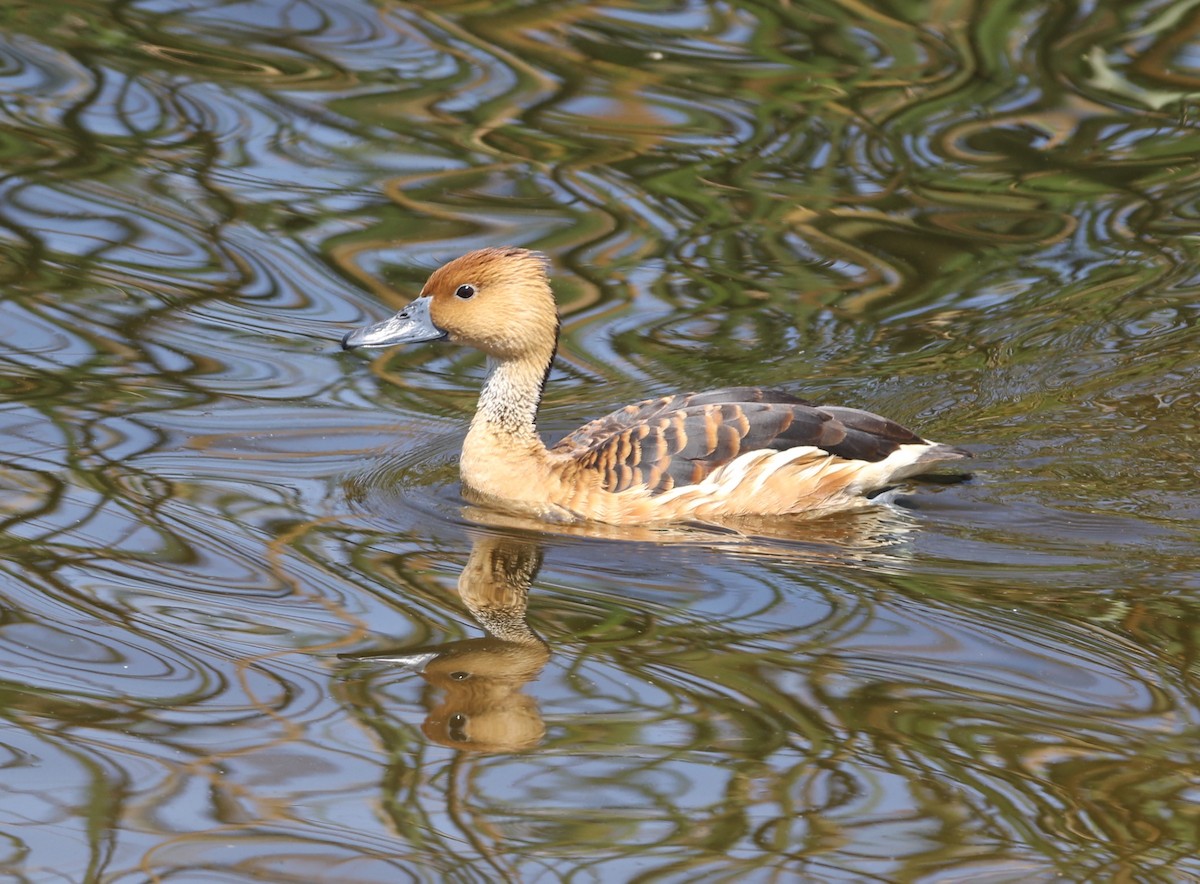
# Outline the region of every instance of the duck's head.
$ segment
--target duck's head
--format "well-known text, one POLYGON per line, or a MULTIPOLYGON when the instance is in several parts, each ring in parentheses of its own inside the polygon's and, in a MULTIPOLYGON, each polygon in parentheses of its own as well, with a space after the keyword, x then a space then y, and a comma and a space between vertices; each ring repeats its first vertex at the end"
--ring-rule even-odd
POLYGON ((418 298, 388 320, 350 332, 343 339, 344 349, 385 347, 396 344, 444 340, 464 344, 499 359, 541 358, 553 353, 558 333, 558 316, 546 272, 546 259, 540 253, 513 247, 476 250, 445 264, 431 275, 418 298))

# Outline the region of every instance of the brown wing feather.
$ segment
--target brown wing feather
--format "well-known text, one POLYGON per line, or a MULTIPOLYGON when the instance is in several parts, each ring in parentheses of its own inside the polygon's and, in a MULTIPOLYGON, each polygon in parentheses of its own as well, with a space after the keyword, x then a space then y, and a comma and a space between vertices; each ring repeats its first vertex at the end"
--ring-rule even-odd
POLYGON ((785 393, 755 388, 731 388, 697 394, 685 394, 637 403, 588 424, 563 439, 553 450, 575 457, 582 468, 601 472, 605 489, 613 492, 644 485, 656 493, 697 482, 745 452, 764 449, 784 450, 796 447, 816 447, 843 459, 876 462, 888 456, 902 444, 920 444, 925 441, 897 423, 871 413, 849 408, 816 406, 785 393))
POLYGON ((555 445, 556 450, 567 452, 577 448, 590 450, 598 441, 629 428, 645 424, 662 415, 692 406, 729 403, 773 402, 807 405, 811 403, 781 391, 755 387, 732 387, 696 393, 684 393, 637 402, 583 425, 566 436, 555 445))

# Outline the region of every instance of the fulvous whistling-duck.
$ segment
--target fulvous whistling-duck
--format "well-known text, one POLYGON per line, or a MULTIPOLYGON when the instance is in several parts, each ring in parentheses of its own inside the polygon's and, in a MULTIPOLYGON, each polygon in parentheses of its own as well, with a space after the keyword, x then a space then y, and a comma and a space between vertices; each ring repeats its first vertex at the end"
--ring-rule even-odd
POLYGON ((543 255, 512 247, 480 249, 451 261, 432 273, 420 296, 392 318, 345 335, 345 349, 445 340, 477 348, 488 356, 488 374, 461 453, 460 472, 465 492, 477 500, 559 522, 594 521, 619 524, 821 513, 871 506, 872 494, 945 462, 972 456, 962 449, 928 441, 889 419, 852 408, 815 405, 782 392, 748 386, 674 395, 635 403, 575 430, 550 449, 540 439, 534 422, 557 343, 559 321, 543 255))

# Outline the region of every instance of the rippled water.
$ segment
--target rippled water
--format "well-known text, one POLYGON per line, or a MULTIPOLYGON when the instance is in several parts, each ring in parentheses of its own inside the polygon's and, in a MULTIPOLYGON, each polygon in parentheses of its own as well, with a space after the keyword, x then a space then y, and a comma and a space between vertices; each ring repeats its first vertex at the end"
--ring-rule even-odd
POLYGON ((11 0, 0 7, 0 668, 0 868, 27 881, 1018 881, 1200 881, 1200 426, 1200 6, 1198 2, 410 4, 361 0, 82 0, 62 5, 11 0), (680 389, 758 382, 885 413, 978 455, 970 483, 921 486, 908 509, 720 532, 558 532, 463 505, 454 459, 483 371, 478 356, 446 347, 343 355, 339 335, 402 304, 436 264, 472 248, 508 242, 550 254, 565 327, 542 423, 558 433, 627 401, 680 389))

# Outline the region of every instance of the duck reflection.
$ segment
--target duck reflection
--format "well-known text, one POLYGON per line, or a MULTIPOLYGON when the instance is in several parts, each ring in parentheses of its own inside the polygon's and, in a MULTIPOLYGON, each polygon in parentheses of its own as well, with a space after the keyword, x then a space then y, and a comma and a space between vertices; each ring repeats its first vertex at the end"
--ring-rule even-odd
MULTIPOLYGON (((456 584, 463 604, 488 635, 400 651, 342 655, 343 659, 390 664, 419 675, 441 694, 431 705, 421 728, 430 740, 451 748, 486 753, 518 751, 537 747, 545 736, 545 726, 536 701, 523 690, 539 676, 549 660, 550 648, 529 626, 526 615, 529 590, 543 562, 542 545, 521 537, 524 532, 537 530, 541 524, 524 517, 467 507, 463 513, 487 529, 512 533, 475 535, 470 556, 456 584)), ((752 556, 828 566, 902 567, 908 553, 906 541, 914 528, 910 518, 901 507, 881 507, 874 511, 810 520, 740 520, 736 525, 633 529, 608 526, 564 526, 563 535, 669 544, 686 544, 740 556, 752 556)))
POLYGON ((458 581, 458 592, 470 613, 488 634, 484 637, 450 642, 401 653, 354 655, 353 659, 393 663, 420 674, 429 684, 444 691, 444 696, 429 712, 421 728, 429 739, 453 748, 483 752, 513 751, 537 746, 544 736, 545 726, 535 700, 522 689, 540 674, 550 656, 548 645, 528 626, 526 615, 529 588, 542 563, 542 550, 535 544, 510 537, 480 537, 475 540, 470 557, 458 581))

